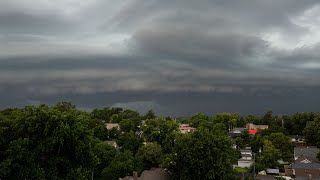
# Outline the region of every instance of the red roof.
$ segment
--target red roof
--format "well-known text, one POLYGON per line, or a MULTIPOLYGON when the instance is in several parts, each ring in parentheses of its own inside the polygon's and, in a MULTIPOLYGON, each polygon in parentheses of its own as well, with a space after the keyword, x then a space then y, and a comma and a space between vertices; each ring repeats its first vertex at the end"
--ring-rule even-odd
POLYGON ((250 129, 249 132, 249 134, 255 135, 257 131, 256 129, 250 129))

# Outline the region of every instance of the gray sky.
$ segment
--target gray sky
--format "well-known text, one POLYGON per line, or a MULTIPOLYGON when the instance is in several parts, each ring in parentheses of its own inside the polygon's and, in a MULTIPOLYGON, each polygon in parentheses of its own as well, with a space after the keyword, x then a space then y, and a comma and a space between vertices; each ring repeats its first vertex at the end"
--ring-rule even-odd
POLYGON ((204 112, 210 114, 227 111, 260 114, 270 109, 280 114, 298 111, 319 111, 320 69, 320 4, 318 0, 227 0, 120 0, 0 0, 0 107, 17 106, 42 103, 53 103, 60 100, 71 100, 84 109, 106 106, 119 106, 143 110, 152 108, 162 115, 177 115, 185 116, 197 112, 204 112))

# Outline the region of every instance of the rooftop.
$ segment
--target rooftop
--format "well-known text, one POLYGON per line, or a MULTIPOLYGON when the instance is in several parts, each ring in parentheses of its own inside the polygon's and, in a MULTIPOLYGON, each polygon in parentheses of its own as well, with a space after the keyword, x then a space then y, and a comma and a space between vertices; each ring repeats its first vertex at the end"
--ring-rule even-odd
POLYGON ((292 164, 292 169, 319 169, 320 167, 320 163, 296 163, 292 164))
POLYGON ((302 157, 305 158, 311 158, 315 159, 318 153, 320 152, 319 148, 313 146, 309 147, 311 146, 306 147, 300 146, 302 147, 295 147, 294 150, 294 154, 295 160, 302 157))

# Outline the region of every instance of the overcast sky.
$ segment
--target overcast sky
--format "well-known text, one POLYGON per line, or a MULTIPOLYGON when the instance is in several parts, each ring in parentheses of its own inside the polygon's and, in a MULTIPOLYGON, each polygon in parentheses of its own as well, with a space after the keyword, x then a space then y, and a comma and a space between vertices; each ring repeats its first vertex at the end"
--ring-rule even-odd
POLYGON ((198 111, 211 114, 219 112, 238 112, 242 114, 261 114, 268 110, 281 114, 291 113, 297 111, 319 111, 320 89, 320 0, 161 0, 8 0, 0 0, 0 108, 43 103, 52 103, 62 100, 72 101, 84 109, 107 106, 119 106, 143 111, 152 108, 160 115, 188 116, 198 111))

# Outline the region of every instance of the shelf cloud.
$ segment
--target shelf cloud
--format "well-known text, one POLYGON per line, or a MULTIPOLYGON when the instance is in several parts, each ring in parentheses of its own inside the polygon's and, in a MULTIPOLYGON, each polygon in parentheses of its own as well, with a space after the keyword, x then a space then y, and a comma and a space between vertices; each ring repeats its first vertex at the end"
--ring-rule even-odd
POLYGON ((134 102, 153 102, 162 114, 187 115, 200 111, 203 106, 212 106, 216 109, 203 108, 206 113, 213 113, 219 111, 236 111, 242 113, 261 113, 270 109, 283 113, 289 113, 295 111, 305 111, 305 106, 316 111, 313 99, 320 98, 316 90, 320 89, 320 21, 320 3, 316 0, 303 1, 299 0, 265 1, 210 0, 192 1, 166 0, 158 1, 126 0, 122 1, 100 0, 59 0, 55 1, 31 0, 0 1, 0 100, 0 107, 26 105, 30 102, 52 103, 58 100, 72 100, 82 107, 109 106, 134 102), (296 101, 301 101, 294 107, 288 106, 296 101), (254 105, 258 100, 261 106, 254 105), (104 98, 93 98, 101 95, 104 98), (94 100, 88 101, 88 96, 94 100), (197 96, 200 100, 195 100, 197 96), (247 97, 248 102, 244 102, 247 97))

